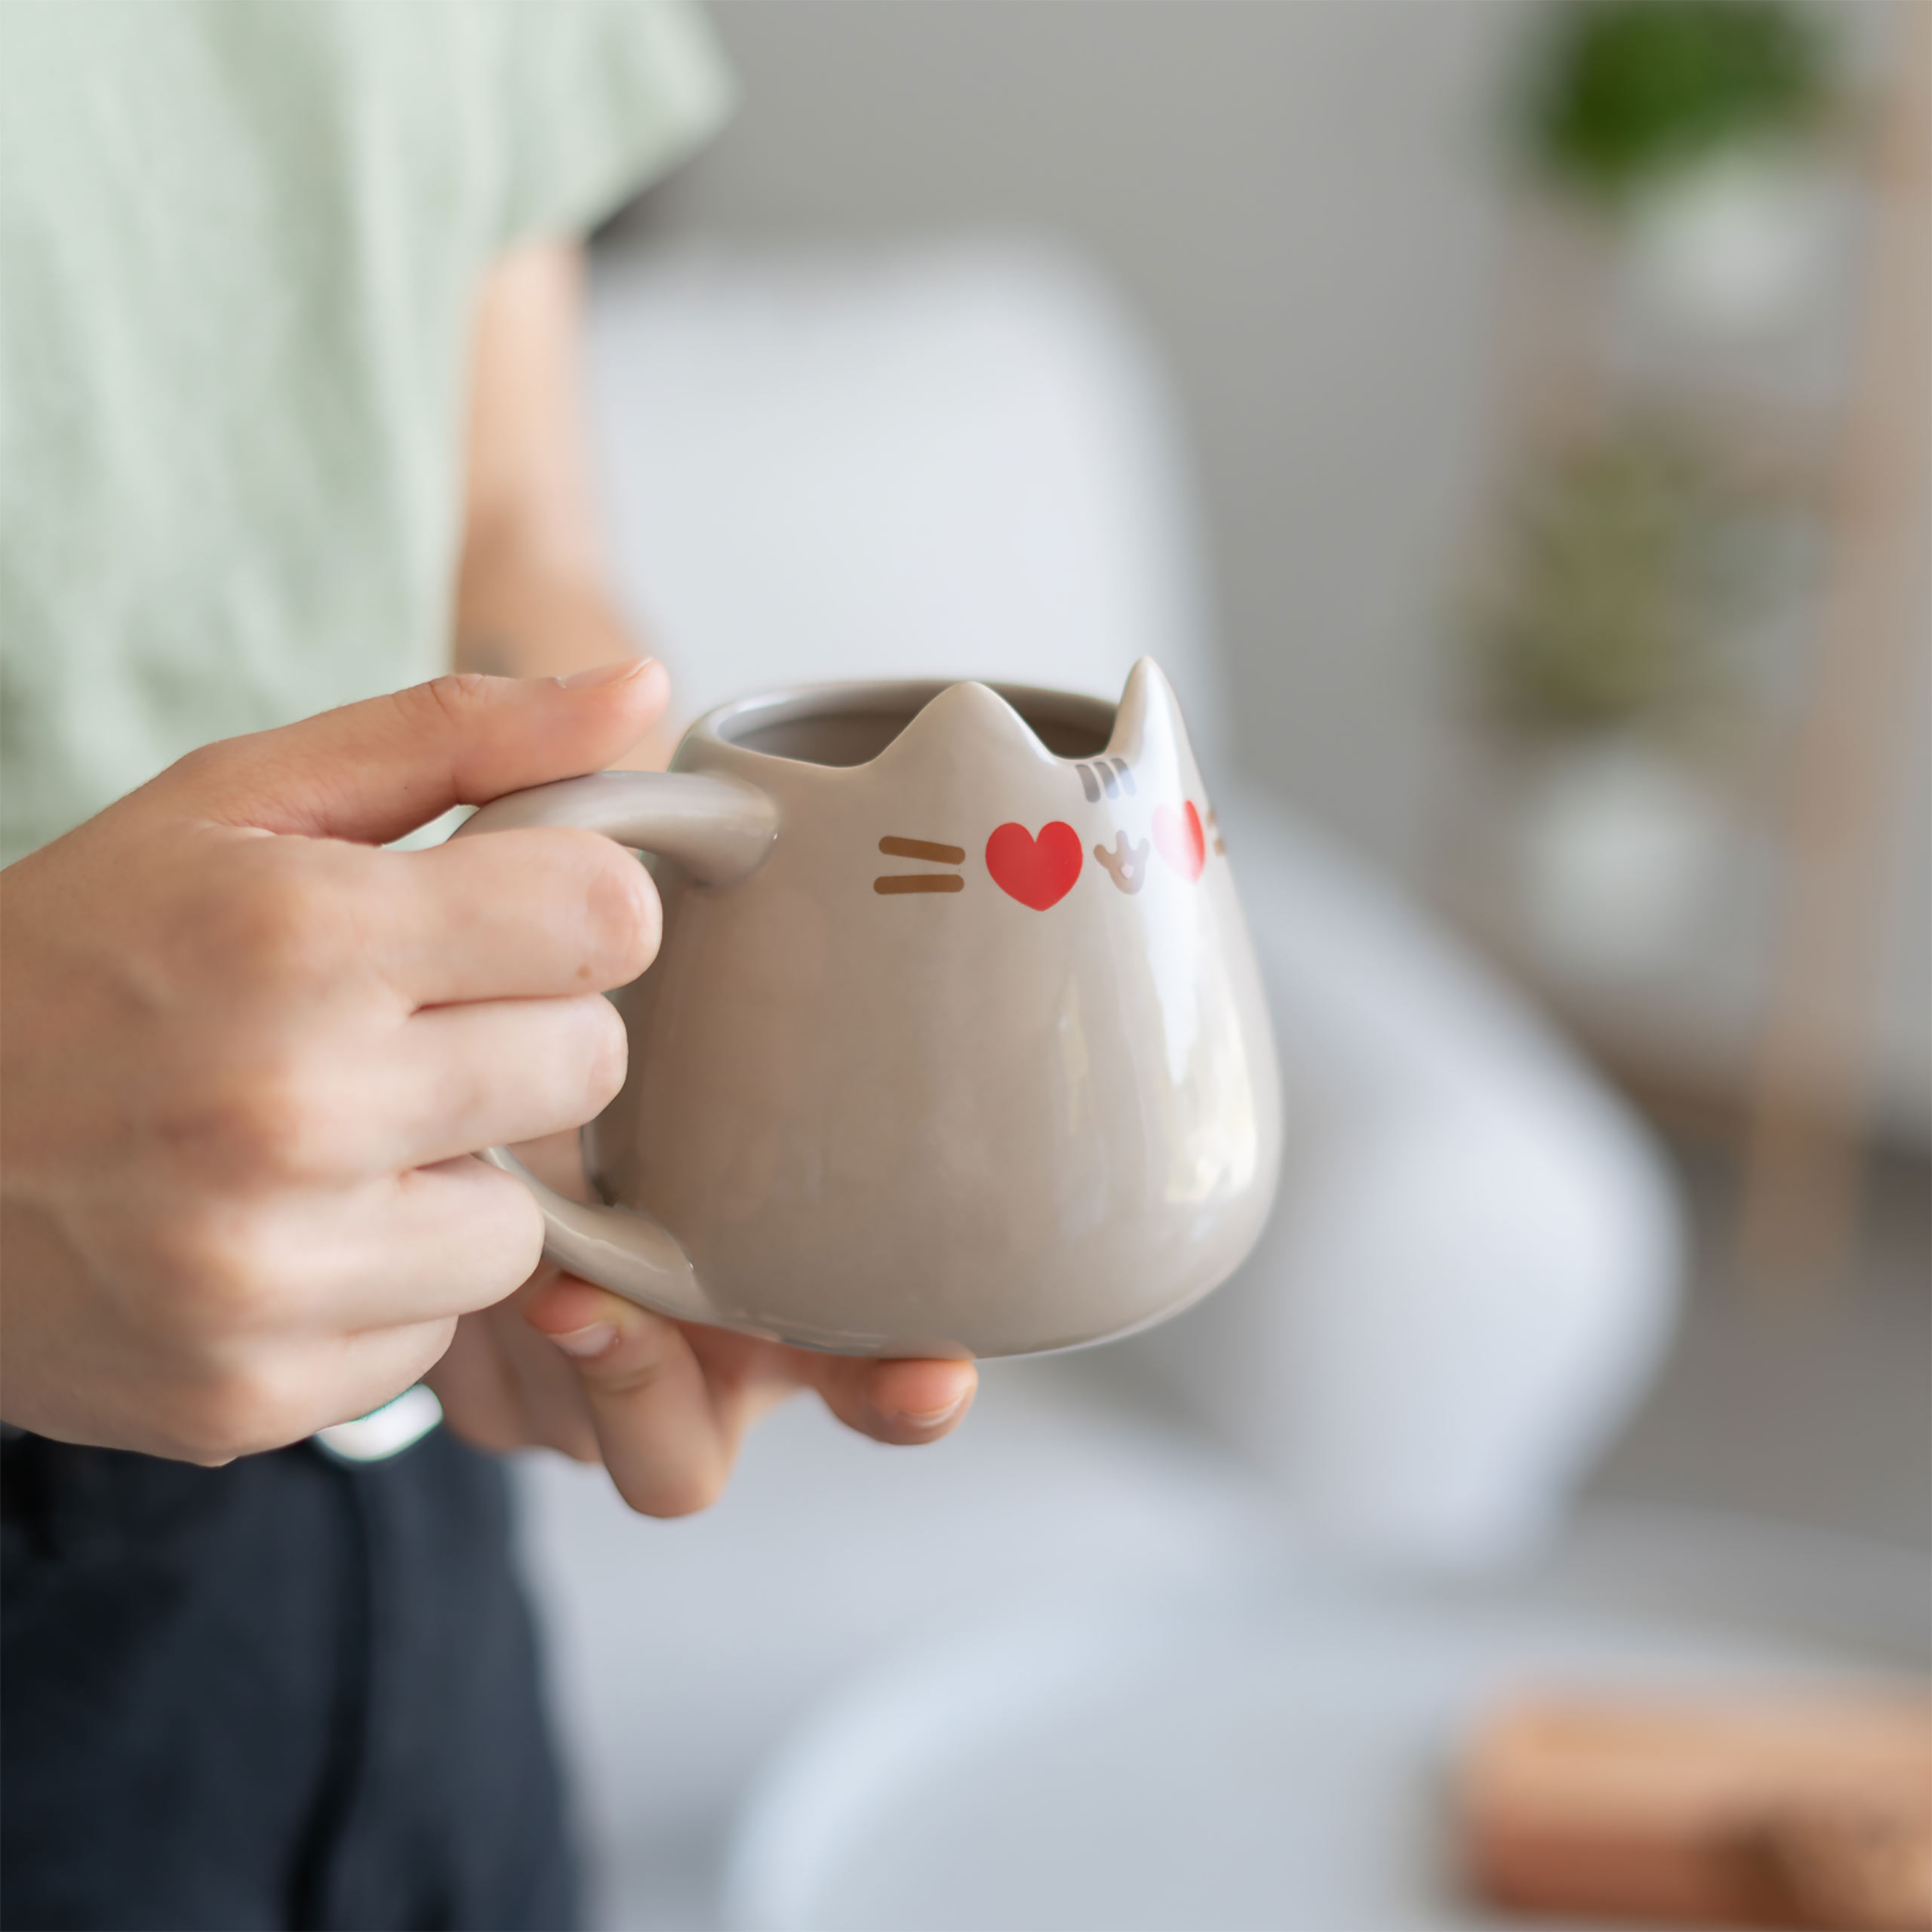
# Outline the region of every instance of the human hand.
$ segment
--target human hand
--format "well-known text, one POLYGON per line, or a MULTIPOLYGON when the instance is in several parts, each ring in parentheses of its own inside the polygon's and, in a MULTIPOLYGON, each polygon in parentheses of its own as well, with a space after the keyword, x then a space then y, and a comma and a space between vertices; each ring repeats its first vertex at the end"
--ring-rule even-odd
POLYGON ((652 1516, 677 1516, 706 1508, 723 1491, 745 1429, 758 1416, 801 1388, 814 1389, 847 1426, 883 1442, 911 1444, 938 1440, 964 1417, 977 1383, 971 1363, 949 1361, 871 1361, 798 1350, 720 1330, 678 1324, 546 1266, 510 1300, 461 1319, 454 1343, 429 1377, 451 1426, 478 1446, 497 1450, 541 1445, 605 1467, 631 1507, 652 1516))
POLYGON ((530 829, 411 854, 376 848, 448 808, 608 764, 655 721, 666 697, 662 672, 641 660, 577 683, 456 677, 201 750, 0 878, 0 1260, 6 1287, 0 1415, 52 1437, 217 1463, 366 1411, 421 1377, 448 1346, 458 1317, 509 1295, 538 1263, 541 1217, 524 1188, 468 1153, 579 1124, 617 1093, 626 1057, 622 1024, 600 992, 635 977, 655 953, 659 912, 648 874, 610 840, 578 830, 530 829))

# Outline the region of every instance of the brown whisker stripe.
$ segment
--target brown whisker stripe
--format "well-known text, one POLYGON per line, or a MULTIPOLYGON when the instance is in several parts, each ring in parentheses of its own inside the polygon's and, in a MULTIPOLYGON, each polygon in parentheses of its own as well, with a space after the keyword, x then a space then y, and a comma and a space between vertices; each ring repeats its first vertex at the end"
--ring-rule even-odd
POLYGON ((964 889, 965 881, 958 874, 926 874, 880 876, 874 880, 873 889, 877 894, 891 894, 958 892, 964 889))
MULTIPOLYGON (((952 845, 888 835, 878 840, 878 850, 885 855, 951 864, 962 863, 966 855, 964 848, 952 845)), ((952 888, 941 887, 936 889, 947 890, 952 888)))

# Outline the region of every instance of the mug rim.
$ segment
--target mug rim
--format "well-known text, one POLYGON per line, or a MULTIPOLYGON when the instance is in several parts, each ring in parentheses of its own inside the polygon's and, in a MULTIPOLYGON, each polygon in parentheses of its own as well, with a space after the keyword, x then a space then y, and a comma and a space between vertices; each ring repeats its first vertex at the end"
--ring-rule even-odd
MULTIPOLYGON (((816 771, 865 771, 889 755, 924 710, 940 696, 961 685, 980 685, 1004 701, 1038 740, 1037 721, 1096 731, 1103 744, 1110 737, 1118 711, 1118 700, 1055 688, 964 678, 833 681, 778 688, 730 700, 703 714, 688 728, 687 738, 740 758, 816 771), (734 734, 835 714, 903 716, 903 728, 872 758, 855 765, 836 765, 755 748, 734 734)), ((1068 764, 1081 761, 1052 752, 1039 740, 1043 753, 1068 764)))

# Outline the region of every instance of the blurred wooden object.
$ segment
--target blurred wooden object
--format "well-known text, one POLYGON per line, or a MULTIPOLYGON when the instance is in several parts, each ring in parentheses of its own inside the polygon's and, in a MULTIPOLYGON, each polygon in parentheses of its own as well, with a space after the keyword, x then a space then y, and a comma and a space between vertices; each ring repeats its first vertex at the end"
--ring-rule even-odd
POLYGON ((1737 1248, 1741 1278, 1775 1284, 1829 1280, 1847 1248, 1854 1217, 1870 1008, 1884 942, 1883 908, 1906 729, 1925 695, 1924 640, 1917 628, 1927 588, 1928 454, 1932 454, 1932 5, 1902 8, 1900 71, 1872 173, 1861 325, 1835 492, 1830 574, 1810 698, 1794 747, 1779 942, 1753 1084, 1737 1248))
POLYGON ((1841 1928, 1846 1932, 1932 1932, 1932 1706, 1907 1698, 1826 1703, 1694 1703, 1553 1694, 1527 1698, 1497 1712, 1473 1737, 1459 1771, 1457 1808, 1465 1868, 1474 1887, 1494 1905, 1526 1912, 1636 1918, 1689 1924, 1841 1928))

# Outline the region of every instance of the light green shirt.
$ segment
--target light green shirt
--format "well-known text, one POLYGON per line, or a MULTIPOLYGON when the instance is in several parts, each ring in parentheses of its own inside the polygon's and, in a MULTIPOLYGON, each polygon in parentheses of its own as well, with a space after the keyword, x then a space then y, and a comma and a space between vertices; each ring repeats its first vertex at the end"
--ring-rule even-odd
POLYGON ((10 860, 79 822, 199 743, 285 722, 445 669, 460 514, 465 347, 479 271, 519 237, 580 232, 687 150, 721 115, 727 85, 703 20, 680 0, 0 0, 0 861, 10 860))

